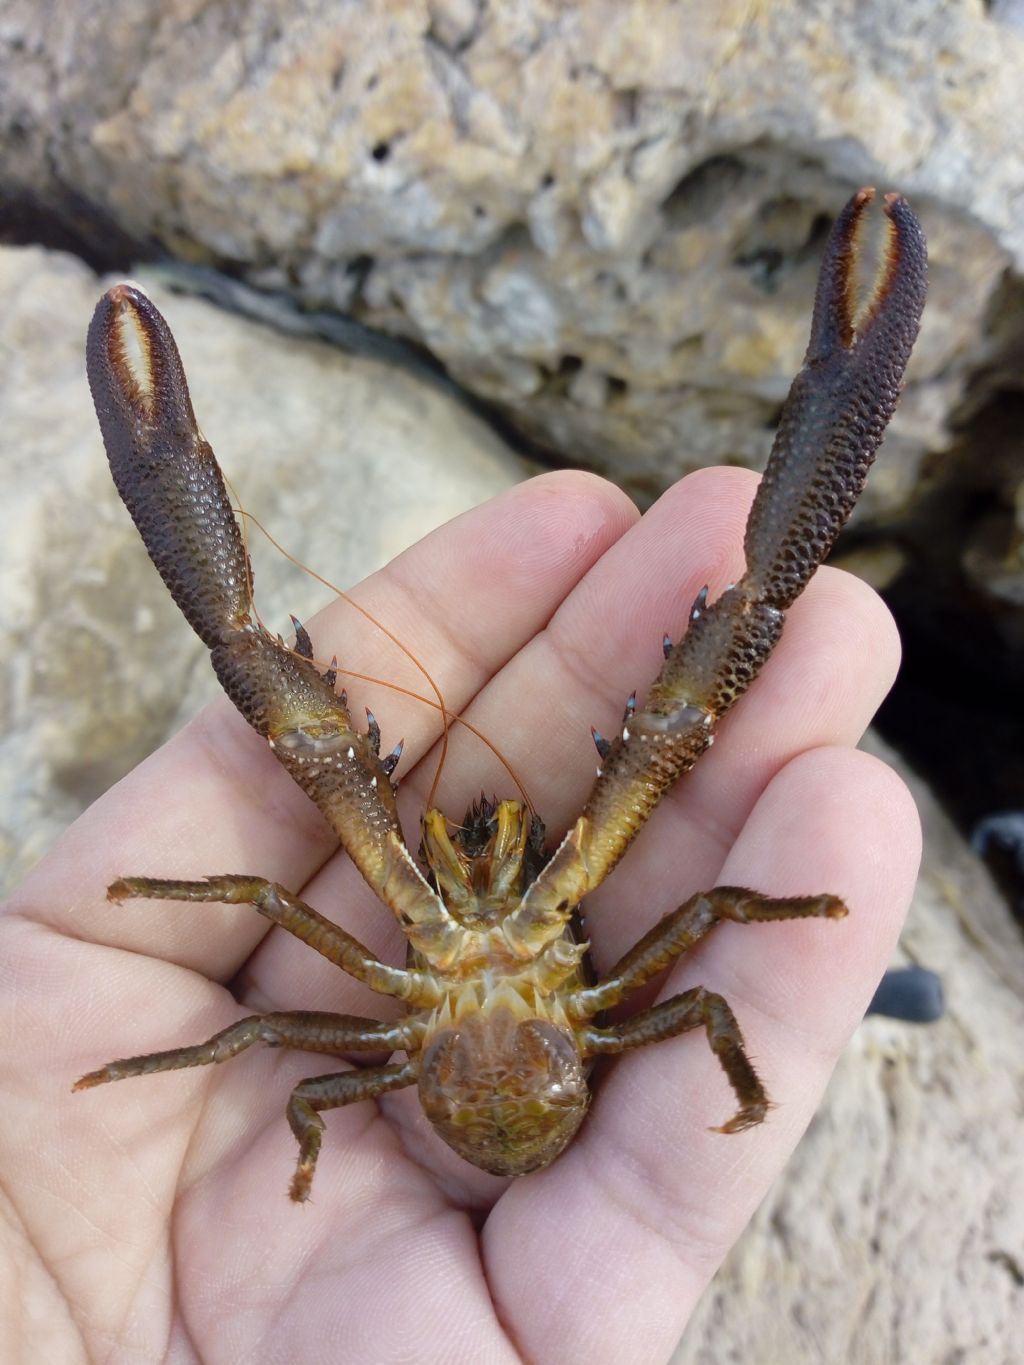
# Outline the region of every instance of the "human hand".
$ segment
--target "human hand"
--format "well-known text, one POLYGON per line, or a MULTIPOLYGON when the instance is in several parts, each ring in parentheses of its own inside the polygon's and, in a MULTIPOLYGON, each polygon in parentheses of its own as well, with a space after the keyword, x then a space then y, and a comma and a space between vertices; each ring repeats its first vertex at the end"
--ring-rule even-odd
MULTIPOLYGON (((615 874, 587 903, 587 926, 599 971, 694 891, 727 882, 776 895, 837 892, 851 908, 845 921, 721 926, 674 970, 663 995, 703 983, 730 1001, 776 1107, 758 1129, 728 1137, 707 1130, 731 1116, 733 1096, 699 1032, 603 1064, 592 1109, 575 1143, 549 1168, 509 1184, 465 1165, 432 1134, 412 1089, 331 1113, 310 1204, 298 1210, 285 1198, 296 1150, 282 1112, 293 1084, 328 1068, 321 1057, 255 1048, 233 1064, 144 1078, 71 1096, 73 1079, 111 1058, 199 1041, 248 1012, 300 1008, 388 1017, 389 1005, 247 908, 105 901, 104 888, 117 877, 255 873, 285 884, 390 962, 402 963, 400 932, 334 844, 322 818, 226 702, 214 705, 85 813, 9 902, 3 918, 5 1114, 0 1124, 8 1282, 20 1291, 5 1317, 2 1358, 270 1360, 664 1360, 700 1293, 791 1152, 888 959, 917 872, 917 815, 899 779, 853 746, 891 681, 899 652, 894 626, 876 596, 855 578, 824 568, 791 610, 782 641, 749 693, 722 724, 717 745, 665 801, 615 874)), ((626 695, 657 672, 662 631, 679 632, 698 588, 710 580, 713 597, 742 571, 742 529, 756 480, 741 470, 693 474, 640 519, 621 492, 584 474, 544 475, 442 528, 364 584, 355 595, 429 663, 448 701, 512 757, 553 836, 579 813, 594 770, 587 725, 612 730, 626 695)), ((412 830, 433 776, 437 714, 400 695, 373 694, 386 745, 405 734, 400 805, 412 830)), ((317 653, 381 675, 394 665, 392 649, 338 603, 308 625, 317 653)), ((456 729, 437 803, 457 817, 480 787, 511 795, 511 781, 473 738, 456 729)))

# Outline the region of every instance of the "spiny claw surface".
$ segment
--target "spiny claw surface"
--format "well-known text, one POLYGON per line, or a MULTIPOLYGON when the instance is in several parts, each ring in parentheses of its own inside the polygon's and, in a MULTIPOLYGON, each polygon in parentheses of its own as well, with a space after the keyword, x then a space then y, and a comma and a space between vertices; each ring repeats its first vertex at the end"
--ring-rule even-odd
POLYGON ((226 494, 223 478, 210 447, 198 431, 177 346, 163 317, 144 293, 132 284, 118 284, 100 300, 88 332, 87 361, 89 381, 115 484, 176 603, 207 647, 213 649, 230 632, 248 623, 251 576, 238 525, 226 494))
POLYGON ((788 608, 826 556, 862 490, 869 469, 898 400, 904 371, 917 335, 926 292, 926 247, 921 226, 904 198, 894 194, 885 196, 886 240, 878 275, 870 294, 859 311, 856 296, 856 265, 864 215, 874 193, 866 188, 853 197, 838 218, 828 241, 817 291, 810 339, 803 366, 790 390, 745 534, 747 596, 781 610, 788 608))
POLYGON ((344 700, 334 693, 332 668, 325 679, 314 666, 308 633, 296 622, 297 650, 289 650, 252 620, 252 570, 220 470, 210 447, 198 430, 178 349, 163 317, 144 293, 132 284, 119 284, 99 301, 88 333, 86 366, 114 480, 155 564, 187 620, 211 651, 211 662, 227 694, 328 819, 359 870, 409 928, 410 937, 433 961, 453 956, 462 934, 415 866, 403 843, 389 773, 378 757, 379 731, 371 715, 367 736, 355 731, 344 700))
POLYGON ((885 197, 887 240, 877 281, 858 317, 855 272, 859 235, 874 190, 864 189, 853 196, 835 222, 824 255, 805 360, 784 405, 770 457, 749 518, 744 542, 747 568, 743 578, 710 604, 703 589, 690 611, 686 633, 670 651, 642 709, 628 716, 606 755, 580 822, 507 924, 508 937, 524 952, 560 932, 564 906, 597 887, 614 867, 664 794, 713 742, 717 721, 750 686, 781 636, 785 612, 822 562, 856 501, 894 408, 919 325, 926 292, 926 244, 919 222, 902 195, 885 197))

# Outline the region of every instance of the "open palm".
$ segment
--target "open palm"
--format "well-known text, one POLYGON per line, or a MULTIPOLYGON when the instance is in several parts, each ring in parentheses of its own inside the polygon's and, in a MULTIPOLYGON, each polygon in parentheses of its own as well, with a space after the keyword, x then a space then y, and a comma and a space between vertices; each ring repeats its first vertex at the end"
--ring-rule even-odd
MULTIPOLYGON (((913 885, 919 846, 915 809, 898 778, 853 746, 893 678, 899 648, 892 623, 874 593, 847 575, 825 568, 791 611, 782 642, 749 695, 722 725, 719 744, 666 800, 616 873, 585 908, 596 964, 605 969, 662 915, 698 890, 726 882, 777 895, 837 892, 852 910, 846 921, 722 926, 672 973, 671 992, 701 982, 730 1000, 776 1107, 759 1129, 729 1137, 707 1131, 731 1115, 732 1095, 699 1033, 636 1052, 599 1072, 596 1100, 578 1139, 552 1167, 509 1184, 462 1163, 429 1130, 413 1089, 331 1113, 309 1205, 295 1208, 285 1196, 296 1153, 283 1108, 295 1082, 330 1069, 321 1056, 256 1048, 230 1065, 152 1076, 71 1096, 73 1079, 112 1058, 200 1041, 244 1014, 275 1009, 325 1009, 384 1018, 392 1007, 247 908, 105 901, 105 887, 119 875, 257 874, 284 884, 394 964, 404 960, 398 928, 338 850, 320 815, 226 702, 215 704, 85 813, 4 909, 2 946, 4 1281, 20 1288, 4 1315, 3 1359, 144 1361, 665 1360, 698 1296, 793 1148, 886 963, 913 885)), ((463 712, 510 756, 554 836, 581 808, 595 765, 587 725, 612 730, 626 695, 656 674, 663 631, 680 631, 697 590, 710 581, 712 598, 742 572, 742 528, 757 480, 743 471, 719 469, 684 479, 643 518, 613 486, 581 474, 544 475, 440 529, 364 584, 354 595, 430 664, 451 710, 463 712)), ((412 831, 434 774, 437 714, 406 696, 372 693, 387 745, 406 735, 400 804, 412 831)), ((317 654, 380 675, 393 666, 392 649, 339 602, 308 624, 317 654)), ((474 737, 456 730, 439 801, 455 817, 481 789, 511 796, 511 781, 474 737)))

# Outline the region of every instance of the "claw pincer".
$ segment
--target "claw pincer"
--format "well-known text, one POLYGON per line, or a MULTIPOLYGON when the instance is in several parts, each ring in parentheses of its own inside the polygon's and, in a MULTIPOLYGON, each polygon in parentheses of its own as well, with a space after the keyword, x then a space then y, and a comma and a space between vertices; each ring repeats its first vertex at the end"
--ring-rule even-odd
POLYGON ((683 638, 671 649, 643 707, 628 718, 603 760, 602 769, 573 836, 576 847, 560 850, 560 866, 549 865, 529 893, 527 905, 511 919, 510 933, 536 941, 555 925, 549 911, 571 887, 572 896, 584 895, 608 875, 663 795, 712 743, 717 722, 752 683, 781 636, 785 613, 821 563, 853 508, 898 399, 903 375, 917 333, 926 293, 926 245, 919 222, 902 196, 888 195, 885 201, 887 239, 876 285, 856 321, 855 274, 859 228, 874 191, 862 189, 845 206, 828 239, 816 296, 810 340, 802 368, 790 388, 765 472, 749 515, 744 544, 747 568, 742 578, 711 604, 702 591, 683 638))
POLYGON ((414 946, 429 955, 451 956, 458 948, 460 933, 401 845, 393 786, 377 752, 372 721, 366 735, 356 731, 345 703, 308 657, 286 649, 251 618, 252 570, 214 453, 198 429, 177 347, 163 316, 139 289, 126 283, 112 288, 100 301, 89 330, 87 349, 89 378, 115 484, 175 602, 209 650, 218 679, 241 714, 269 743, 277 758, 324 812, 353 861, 401 919, 414 946))
POLYGON ((395 1024, 303 1011, 250 1017, 200 1045, 113 1062, 79 1080, 78 1089, 151 1072, 225 1061, 255 1043, 320 1051, 401 1049, 406 1062, 309 1079, 294 1089, 287 1113, 301 1150, 291 1196, 306 1199, 321 1143, 321 1111, 415 1083, 434 1129, 467 1160, 498 1174, 517 1175, 550 1163, 569 1142, 587 1111, 587 1060, 703 1027, 741 1106, 723 1131, 738 1131, 762 1120, 770 1102, 746 1052, 738 1023, 722 997, 697 987, 605 1028, 593 1019, 643 986, 725 918, 740 923, 847 914, 835 895, 769 898, 743 888, 721 887, 697 895, 666 916, 596 985, 584 980, 573 918, 580 901, 610 874, 662 797, 712 743, 718 721, 752 683, 780 637, 785 612, 813 576, 852 509, 897 401, 926 295, 926 248, 920 225, 904 198, 885 197, 887 241, 874 289, 858 309, 855 277, 858 238, 873 191, 861 190, 840 213, 826 247, 805 362, 792 386, 748 523, 743 577, 712 603, 703 589, 642 708, 632 701, 613 740, 595 734, 602 765, 583 812, 551 857, 544 856, 540 823, 516 801, 474 806, 453 836, 439 811, 423 817, 424 875, 404 842, 390 778, 398 753, 379 759, 380 730, 369 712, 367 733, 356 732, 332 667, 319 673, 307 632, 295 622, 297 648, 289 651, 253 619, 251 568, 216 459, 196 424, 178 349, 165 321, 143 292, 120 284, 101 299, 88 334, 89 378, 116 485, 174 599, 208 648, 218 677, 233 702, 328 819, 361 874, 396 915, 411 946, 407 968, 392 968, 283 887, 241 874, 191 882, 121 877, 109 895, 248 904, 377 991, 404 1000, 409 1012, 395 1024))

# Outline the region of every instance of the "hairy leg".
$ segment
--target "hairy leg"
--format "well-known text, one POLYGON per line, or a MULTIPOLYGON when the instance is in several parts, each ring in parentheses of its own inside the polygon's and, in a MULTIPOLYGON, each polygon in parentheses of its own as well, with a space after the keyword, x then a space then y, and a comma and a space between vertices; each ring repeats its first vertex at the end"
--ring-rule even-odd
POLYGON ((831 894, 774 899, 740 887, 719 887, 695 895, 660 921, 595 986, 578 989, 569 999, 568 1010, 577 1017, 587 1018, 612 1007, 650 980, 691 947, 722 919, 742 923, 768 922, 798 918, 843 918, 848 912, 843 900, 831 894))
POLYGON ((740 1103, 740 1108, 734 1117, 715 1131, 726 1133, 738 1132, 762 1122, 770 1101, 746 1053, 743 1038, 734 1014, 722 996, 696 987, 606 1029, 589 1025, 578 1033, 585 1055, 614 1053, 670 1038, 701 1026, 705 1028, 710 1046, 721 1065, 740 1103))
POLYGON ((320 1111, 344 1106, 413 1084, 417 1080, 418 1066, 413 1059, 405 1063, 369 1069, 330 1074, 302 1081, 293 1091, 287 1109, 287 1118, 300 1147, 299 1161, 290 1188, 290 1198, 299 1203, 308 1199, 324 1129, 320 1111))
POLYGON ((120 878, 108 888, 108 898, 118 902, 128 898, 149 898, 201 903, 250 904, 266 918, 312 947, 323 956, 378 993, 400 998, 416 1006, 429 1006, 437 1002, 438 990, 428 973, 391 967, 379 961, 357 940, 279 885, 262 878, 229 874, 193 881, 132 877, 120 878))

